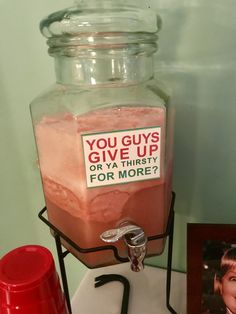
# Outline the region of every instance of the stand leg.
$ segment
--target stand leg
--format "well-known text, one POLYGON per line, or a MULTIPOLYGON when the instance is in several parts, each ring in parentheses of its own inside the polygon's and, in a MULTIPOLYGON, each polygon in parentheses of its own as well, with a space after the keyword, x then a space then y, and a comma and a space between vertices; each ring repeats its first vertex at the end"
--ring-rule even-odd
POLYGON ((67 307, 70 314, 72 314, 70 299, 68 285, 66 273, 65 267, 63 254, 61 245, 60 236, 57 234, 55 234, 55 239, 57 250, 58 257, 60 269, 62 281, 63 287, 64 292, 67 304, 67 307))
POLYGON ((170 298, 171 284, 171 280, 172 262, 173 242, 174 224, 174 210, 172 213, 171 222, 171 226, 169 235, 168 250, 168 257, 167 272, 166 291, 166 304, 169 311, 173 314, 177 314, 170 304, 170 298))

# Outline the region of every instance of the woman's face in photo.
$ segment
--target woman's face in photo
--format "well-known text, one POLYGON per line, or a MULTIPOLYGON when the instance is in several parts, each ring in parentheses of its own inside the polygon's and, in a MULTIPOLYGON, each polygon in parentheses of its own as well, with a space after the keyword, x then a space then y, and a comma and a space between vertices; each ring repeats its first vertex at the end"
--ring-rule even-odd
POLYGON ((221 291, 223 300, 228 309, 234 314, 236 314, 236 268, 229 270, 224 276, 222 279, 222 287, 221 291))

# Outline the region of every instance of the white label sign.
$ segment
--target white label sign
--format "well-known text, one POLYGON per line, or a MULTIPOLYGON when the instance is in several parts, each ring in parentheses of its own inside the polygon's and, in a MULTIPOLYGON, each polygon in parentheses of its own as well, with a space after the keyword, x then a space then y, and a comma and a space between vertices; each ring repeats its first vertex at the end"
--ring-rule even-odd
POLYGON ((160 177, 160 166, 161 134, 161 128, 158 126, 147 128, 126 130, 100 133, 86 134, 82 135, 82 139, 87 183, 87 187, 93 187, 111 185, 152 179, 156 179, 160 177))

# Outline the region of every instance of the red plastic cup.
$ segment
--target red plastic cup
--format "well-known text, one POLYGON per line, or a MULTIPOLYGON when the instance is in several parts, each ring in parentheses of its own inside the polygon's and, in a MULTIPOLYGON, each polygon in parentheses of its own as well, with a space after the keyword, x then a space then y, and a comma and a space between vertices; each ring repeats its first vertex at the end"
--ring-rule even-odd
POLYGON ((15 249, 4 256, 0 261, 0 314, 68 314, 67 308, 64 295, 61 289, 59 278, 55 268, 53 257, 50 251, 42 246, 34 245, 27 245, 15 249))

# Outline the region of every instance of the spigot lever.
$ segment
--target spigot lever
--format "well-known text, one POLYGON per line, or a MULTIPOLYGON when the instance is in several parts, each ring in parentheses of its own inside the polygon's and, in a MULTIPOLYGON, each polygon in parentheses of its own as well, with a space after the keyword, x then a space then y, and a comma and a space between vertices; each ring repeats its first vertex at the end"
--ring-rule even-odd
POLYGON ((131 269, 137 272, 143 269, 143 262, 146 255, 146 249, 147 239, 143 230, 139 226, 127 223, 119 228, 113 229, 108 230, 101 234, 101 239, 105 242, 110 243, 114 243, 123 238, 126 245, 128 249, 128 253, 129 259, 131 263, 131 269))
POLYGON ((111 243, 117 242, 119 240, 124 236, 131 233, 135 234, 138 238, 141 230, 141 233, 143 233, 142 229, 139 227, 135 225, 127 225, 119 228, 113 229, 108 230, 101 234, 101 239, 106 242, 111 243))

